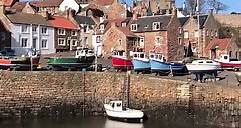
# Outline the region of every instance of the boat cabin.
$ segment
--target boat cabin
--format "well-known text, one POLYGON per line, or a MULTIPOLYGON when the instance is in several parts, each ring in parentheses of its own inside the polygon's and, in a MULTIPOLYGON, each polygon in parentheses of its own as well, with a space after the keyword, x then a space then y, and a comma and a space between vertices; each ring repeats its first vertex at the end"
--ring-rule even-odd
POLYGON ((115 51, 113 52, 113 56, 125 57, 126 55, 125 51, 123 50, 119 51, 115 51))
POLYGON ((160 60, 164 62, 165 61, 166 61, 164 56, 162 55, 164 54, 156 53, 150 53, 149 56, 150 59, 156 60, 160 60))
POLYGON ((144 52, 133 52, 133 58, 148 58, 144 52))
POLYGON ((229 55, 224 54, 222 55, 218 58, 218 61, 224 62, 237 61, 239 60, 235 58, 230 58, 229 55))
POLYGON ((85 57, 90 56, 95 56, 94 51, 92 49, 84 48, 77 48, 75 56, 75 58, 79 58, 85 56, 85 57))
POLYGON ((123 105, 122 101, 110 101, 109 105, 114 109, 112 110, 118 111, 122 111, 123 109, 123 105))
POLYGON ((217 63, 211 60, 196 60, 191 63, 193 64, 212 64, 217 63))

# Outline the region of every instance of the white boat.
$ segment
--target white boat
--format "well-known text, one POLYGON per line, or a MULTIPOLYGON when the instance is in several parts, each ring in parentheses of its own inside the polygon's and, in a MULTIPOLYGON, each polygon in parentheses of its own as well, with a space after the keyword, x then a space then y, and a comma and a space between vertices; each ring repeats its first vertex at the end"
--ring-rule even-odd
POLYGON ((113 101, 108 102, 110 103, 105 103, 104 106, 107 116, 111 119, 123 121, 128 122, 141 122, 143 121, 144 113, 140 110, 133 109, 127 108, 124 109, 123 104, 123 102, 119 100, 115 100, 113 101))
POLYGON ((186 66, 189 72, 194 73, 203 73, 218 72, 216 71, 220 70, 221 66, 220 63, 216 62, 212 60, 194 60, 192 63, 188 64, 186 64, 186 66))
POLYGON ((229 55, 223 54, 217 59, 214 60, 220 63, 222 68, 225 69, 235 69, 233 70, 240 69, 241 67, 241 61, 235 58, 230 58, 229 55))

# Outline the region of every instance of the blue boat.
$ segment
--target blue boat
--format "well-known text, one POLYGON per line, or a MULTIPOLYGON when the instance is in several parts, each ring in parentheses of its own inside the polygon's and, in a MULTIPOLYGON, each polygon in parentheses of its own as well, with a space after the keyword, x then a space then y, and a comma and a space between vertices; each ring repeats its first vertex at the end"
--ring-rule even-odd
POLYGON ((180 63, 176 63, 166 62, 166 61, 163 55, 161 54, 154 53, 150 53, 150 59, 151 71, 155 73, 156 72, 180 72, 184 70, 185 69, 185 65, 180 63))
POLYGON ((150 61, 149 60, 146 56, 144 52, 135 52, 134 51, 133 56, 132 62, 134 67, 134 71, 139 72, 150 71, 151 69, 150 61))

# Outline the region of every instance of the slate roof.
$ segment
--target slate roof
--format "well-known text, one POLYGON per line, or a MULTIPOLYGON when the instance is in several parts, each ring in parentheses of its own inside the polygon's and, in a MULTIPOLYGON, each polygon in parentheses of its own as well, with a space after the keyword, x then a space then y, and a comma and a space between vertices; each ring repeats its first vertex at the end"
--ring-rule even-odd
POLYGON ((181 17, 179 18, 178 18, 181 25, 182 26, 186 23, 189 18, 190 17, 181 17))
POLYGON ((133 20, 132 24, 137 24, 137 31, 134 32, 143 32, 154 31, 167 30, 167 27, 171 19, 171 15, 159 15, 157 16, 153 16, 141 17, 136 20, 133 20), (153 30, 152 28, 153 22, 160 22, 160 26, 161 26, 160 30, 153 30))
POLYGON ((95 24, 94 20, 90 17, 84 16, 76 15, 74 18, 78 24, 84 24, 95 25, 95 24))
POLYGON ((76 25, 65 17, 63 16, 54 16, 50 18, 49 21, 52 26, 56 28, 60 28, 71 29, 78 29, 78 26, 76 25))
MULTIPOLYGON (((208 17, 208 15, 200 15, 199 18, 199 23, 201 24, 199 24, 201 28, 203 27, 208 17)), ((197 23, 197 16, 193 16, 193 17, 196 21, 197 23)))
POLYGON ((47 20, 42 16, 38 14, 21 13, 20 13, 16 13, 12 14, 8 14, 6 15, 11 22, 17 24, 33 24, 38 25, 51 26, 47 20))

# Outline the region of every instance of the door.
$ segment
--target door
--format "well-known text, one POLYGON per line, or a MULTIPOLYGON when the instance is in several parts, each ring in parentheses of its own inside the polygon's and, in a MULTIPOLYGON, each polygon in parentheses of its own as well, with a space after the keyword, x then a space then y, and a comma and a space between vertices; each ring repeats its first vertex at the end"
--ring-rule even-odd
POLYGON ((33 38, 32 44, 32 48, 35 49, 37 48, 37 38, 33 38))

